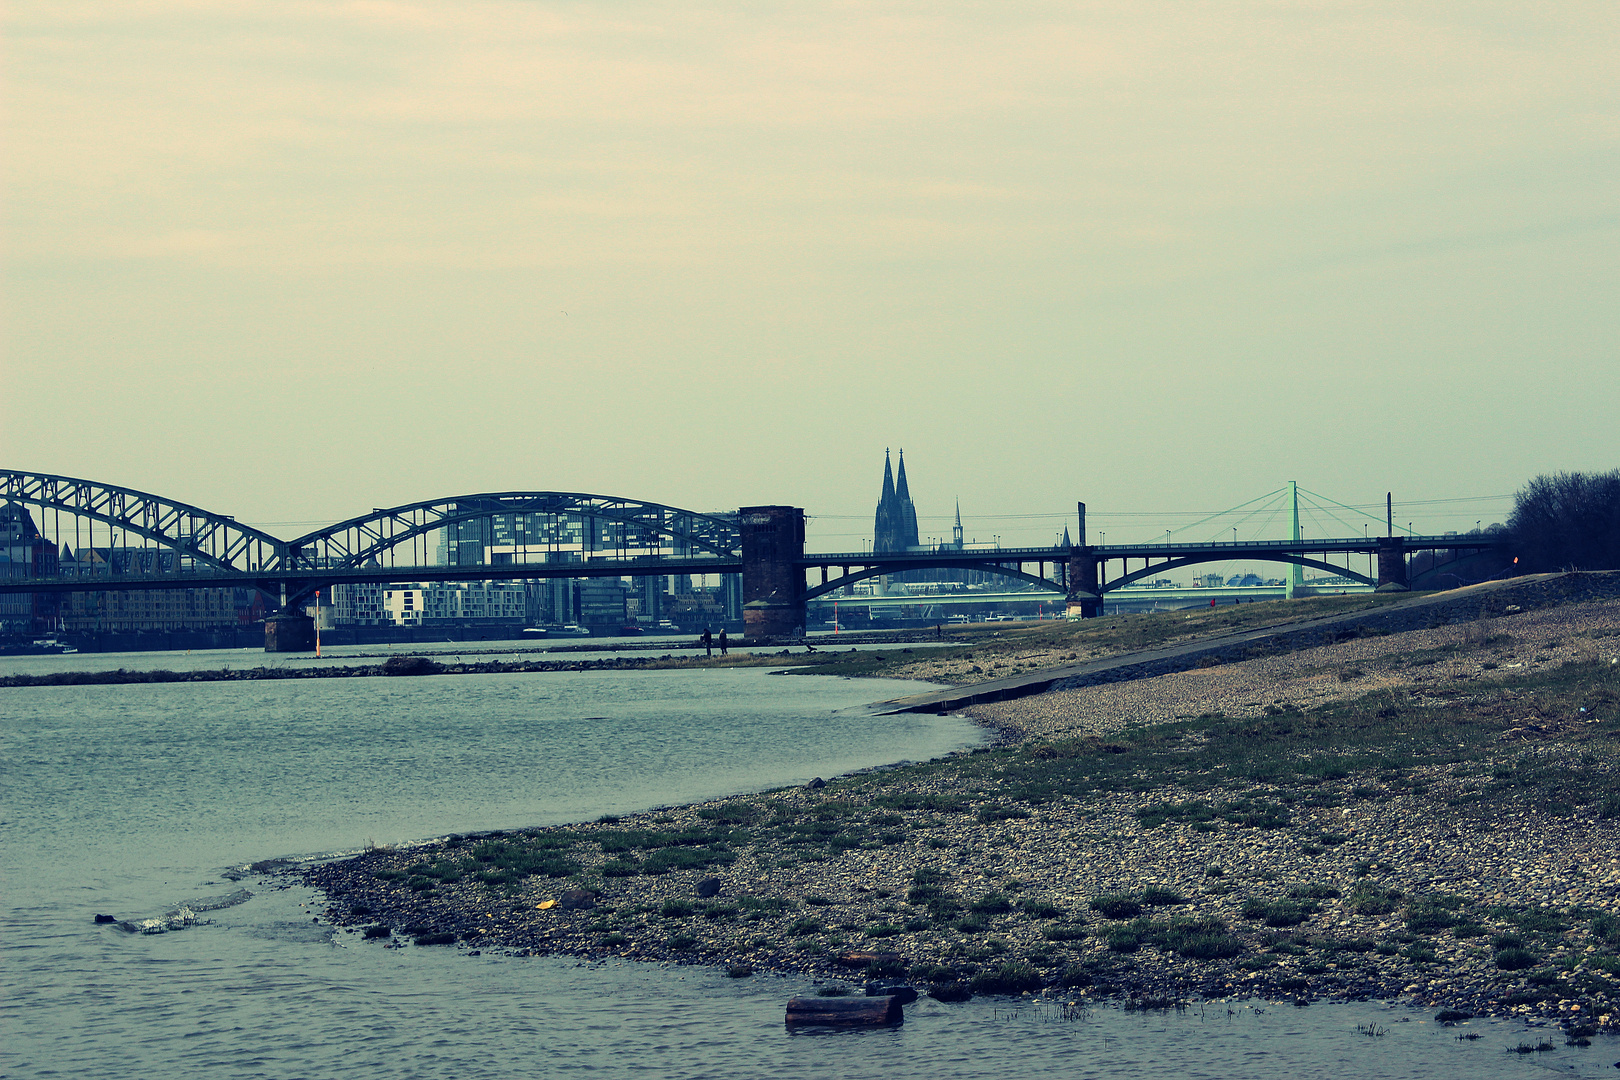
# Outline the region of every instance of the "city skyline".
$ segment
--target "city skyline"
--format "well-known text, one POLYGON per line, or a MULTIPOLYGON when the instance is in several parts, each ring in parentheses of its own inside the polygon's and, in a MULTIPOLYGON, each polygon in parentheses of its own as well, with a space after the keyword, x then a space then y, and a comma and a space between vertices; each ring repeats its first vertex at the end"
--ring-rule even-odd
MULTIPOLYGON (((709 511, 772 501, 806 507, 827 548, 855 548, 871 527, 870 464, 884 447, 904 445, 961 499, 968 534, 1042 543, 1086 501, 1097 532, 1172 527, 1294 481, 1358 508, 1394 499, 1437 532, 1504 520, 1512 493, 1538 473, 1614 468, 1620 441, 1600 402, 1619 379, 1614 41, 1620 12, 1604 3, 1327 3, 1283 9, 1228 0, 1165 11, 1112 2, 919 9, 524 4, 494 0, 455 5, 50 4, 23 0, 7 12, 5 349, 9 415, 0 435, 4 465, 125 485, 228 513, 282 535, 414 499, 511 490, 590 491, 709 511)), ((932 495, 917 517, 922 535, 948 535, 951 505, 932 495)))

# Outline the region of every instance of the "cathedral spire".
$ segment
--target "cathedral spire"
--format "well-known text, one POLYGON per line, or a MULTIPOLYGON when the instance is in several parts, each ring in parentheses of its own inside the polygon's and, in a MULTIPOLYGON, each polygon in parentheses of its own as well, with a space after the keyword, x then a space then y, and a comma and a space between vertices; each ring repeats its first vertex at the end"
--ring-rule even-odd
MULTIPOLYGON (((885 464, 882 493, 880 499, 880 506, 892 499, 897 494, 890 459, 890 452, 886 448, 885 455, 885 464)), ((903 476, 903 458, 901 467, 903 476)))
POLYGON ((903 448, 899 451, 899 460, 896 495, 902 500, 910 500, 905 468, 903 448))

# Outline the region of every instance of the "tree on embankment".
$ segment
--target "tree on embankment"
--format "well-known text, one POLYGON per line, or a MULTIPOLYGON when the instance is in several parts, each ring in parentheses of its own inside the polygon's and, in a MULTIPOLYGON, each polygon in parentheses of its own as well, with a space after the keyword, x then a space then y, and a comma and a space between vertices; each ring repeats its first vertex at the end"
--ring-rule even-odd
POLYGON ((1598 570, 1620 569, 1620 469, 1602 473, 1559 473, 1535 477, 1515 495, 1515 506, 1507 526, 1523 572, 1538 572, 1565 569, 1598 570))

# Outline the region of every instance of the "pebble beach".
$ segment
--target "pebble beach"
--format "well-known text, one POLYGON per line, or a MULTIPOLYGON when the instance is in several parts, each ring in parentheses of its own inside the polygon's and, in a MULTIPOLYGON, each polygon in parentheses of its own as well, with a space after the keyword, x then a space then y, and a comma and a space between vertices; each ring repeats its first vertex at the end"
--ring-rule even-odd
MULTIPOLYGON (((1615 665, 1620 659, 1620 599, 1611 574, 1594 587, 1506 614, 1275 652, 1243 660, 970 707, 969 715, 1000 733, 1003 748, 735 799, 553 829, 455 838, 313 866, 303 876, 328 896, 327 920, 388 947, 435 943, 465 950, 711 964, 740 977, 756 971, 804 973, 830 993, 902 978, 946 1001, 975 993, 1049 993, 1161 1003, 1203 998, 1398 999, 1457 1013, 1555 1018, 1572 1032, 1620 1028, 1620 811, 1601 800, 1616 771, 1615 665), (1226 724, 1307 718, 1381 694, 1409 711, 1475 709, 1490 717, 1490 745, 1467 761, 1327 774, 1302 797, 1296 784, 1216 792, 1194 778, 1012 799, 987 780, 999 763, 1107 753, 1134 731, 1218 717, 1226 724), (1579 769, 1596 778, 1592 803, 1549 806, 1494 796, 1508 768, 1579 769), (1535 673, 1591 672, 1590 704, 1549 713, 1544 699, 1516 688, 1535 673)), ((936 680, 963 660, 914 658, 887 673, 936 680)))

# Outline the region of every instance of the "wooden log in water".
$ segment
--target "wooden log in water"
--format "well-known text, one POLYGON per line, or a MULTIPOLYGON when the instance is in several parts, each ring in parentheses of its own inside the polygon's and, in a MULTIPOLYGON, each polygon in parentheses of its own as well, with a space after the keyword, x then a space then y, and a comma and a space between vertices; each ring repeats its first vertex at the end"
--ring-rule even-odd
POLYGON ((897 995, 865 998, 793 998, 787 1004, 786 1025, 877 1026, 903 1023, 903 1007, 897 995))

